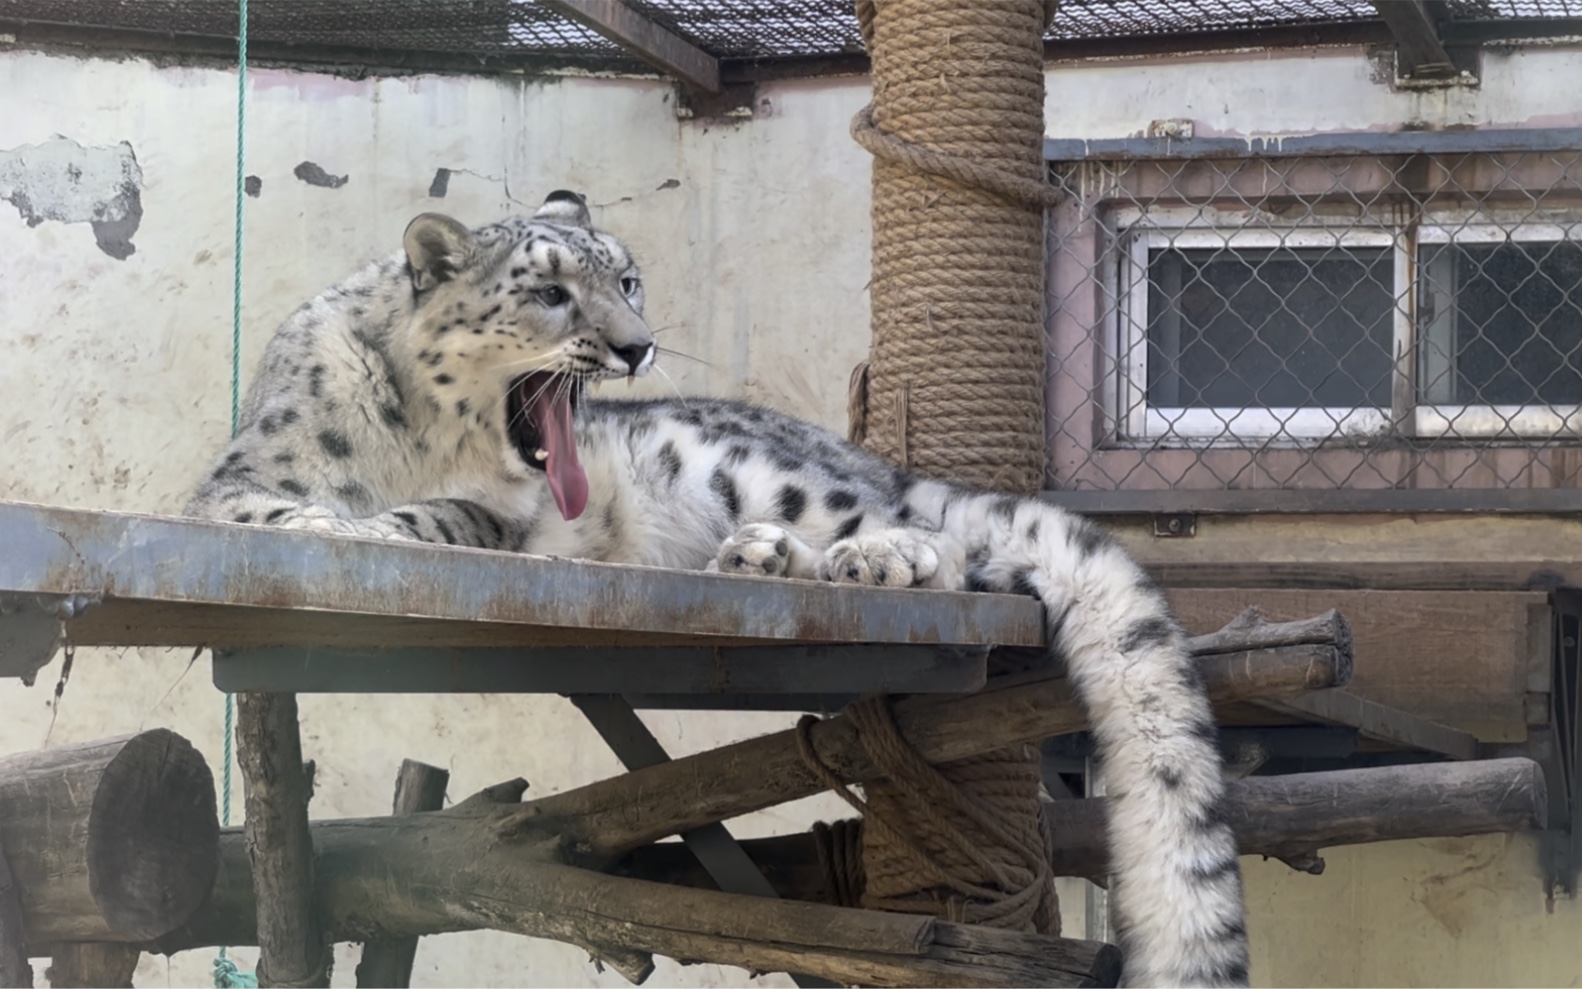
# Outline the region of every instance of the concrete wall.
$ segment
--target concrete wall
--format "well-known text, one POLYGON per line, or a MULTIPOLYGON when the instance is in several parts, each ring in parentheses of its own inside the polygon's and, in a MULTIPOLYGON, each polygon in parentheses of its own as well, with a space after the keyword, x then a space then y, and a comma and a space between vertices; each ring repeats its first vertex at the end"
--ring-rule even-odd
MULTIPOLYGON (((699 359, 663 362, 679 390, 750 397, 842 429, 847 372, 867 349, 868 161, 846 135, 848 118, 868 97, 865 79, 766 84, 754 121, 727 125, 677 121, 668 87, 654 81, 427 77, 359 81, 262 68, 250 73, 247 173, 259 179, 258 196, 247 200, 242 357, 243 386, 272 327, 301 301, 368 257, 393 250, 413 213, 438 208, 472 223, 533 206, 554 187, 586 190, 600 223, 625 236, 645 261, 650 314, 666 346, 699 359), (429 195, 440 169, 449 171, 443 198, 429 195)), ((104 509, 174 512, 229 423, 234 77, 220 69, 0 52, 0 200, 0 381, 0 498, 104 509)), ((1412 842, 1332 853, 1325 877, 1289 875, 1280 864, 1247 863, 1257 982, 1271 985, 1572 984, 1569 946, 1582 931, 1574 902, 1544 904, 1530 839, 1483 838, 1461 842, 1412 842)), ((1453 125, 1550 126, 1576 122, 1580 54, 1557 49, 1488 55, 1484 86, 1472 92, 1398 93, 1379 80, 1379 67, 1355 51, 1051 67, 1047 112, 1052 137, 1113 137, 1139 133, 1155 118, 1194 118, 1200 135, 1453 125)), ((319 765, 315 817, 386 813, 394 770, 404 756, 450 767, 452 800, 519 774, 544 794, 618 772, 616 761, 560 698, 363 696, 303 699, 304 746, 319 765)), ((185 734, 220 768, 222 699, 209 683, 207 661, 166 650, 83 650, 59 711, 49 709, 58 662, 30 689, 0 681, 0 753, 166 725, 185 734)), ((482 933, 424 939, 414 985, 623 985, 567 946, 482 933)), ((645 714, 670 751, 682 754, 791 724, 791 717, 645 714)), ((210 953, 144 960, 138 985, 207 985, 210 953)), ((814 815, 845 815, 844 805, 822 798, 752 817, 735 830, 746 835, 805 828, 814 815)), ((663 964, 654 984, 743 985, 744 971, 663 964)), ((334 984, 350 986, 356 949, 342 949, 334 984)), ((1080 904, 1067 892, 1068 930, 1080 929, 1080 904)), ((658 375, 639 386, 658 395, 672 386, 658 375)), ((232 952, 248 968, 253 949, 232 952)))

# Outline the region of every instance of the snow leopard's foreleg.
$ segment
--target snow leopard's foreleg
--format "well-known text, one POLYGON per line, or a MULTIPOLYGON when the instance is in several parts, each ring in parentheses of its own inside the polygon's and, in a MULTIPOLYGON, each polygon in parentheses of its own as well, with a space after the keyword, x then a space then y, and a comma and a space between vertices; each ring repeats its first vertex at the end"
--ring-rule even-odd
POLYGON ((406 540, 492 549, 521 550, 530 534, 526 527, 468 499, 429 499, 366 515, 356 515, 353 507, 366 497, 350 482, 327 498, 315 499, 313 490, 299 480, 285 477, 272 486, 261 483, 244 450, 234 450, 227 454, 187 504, 184 515, 214 520, 267 525, 352 537, 406 540))

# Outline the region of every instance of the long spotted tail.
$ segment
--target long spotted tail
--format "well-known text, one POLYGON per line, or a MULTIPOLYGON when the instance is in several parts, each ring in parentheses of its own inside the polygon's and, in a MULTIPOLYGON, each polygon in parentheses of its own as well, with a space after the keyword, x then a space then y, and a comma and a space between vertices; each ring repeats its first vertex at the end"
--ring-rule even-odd
POLYGON ((1110 895, 1128 986, 1246 986, 1249 975, 1243 896, 1236 840, 1222 812, 1226 786, 1210 707, 1180 628, 1146 574, 1106 534, 1086 520, 1045 504, 1023 501, 1013 511, 977 512, 976 538, 968 542, 982 548, 968 560, 969 580, 981 586, 1033 590, 1046 605, 1053 648, 1065 661, 1076 690, 1087 711, 1105 775, 1111 860, 1110 895))

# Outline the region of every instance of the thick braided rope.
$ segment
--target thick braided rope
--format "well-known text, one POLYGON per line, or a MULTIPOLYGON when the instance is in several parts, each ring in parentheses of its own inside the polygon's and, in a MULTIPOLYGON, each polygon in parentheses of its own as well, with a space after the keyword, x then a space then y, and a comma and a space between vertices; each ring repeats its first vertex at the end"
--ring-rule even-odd
MULTIPOLYGON (((808 731, 817 718, 805 716, 796 727, 802 760, 826 785, 863 814, 861 870, 846 866, 849 875, 834 873, 832 861, 825 864, 838 898, 849 901, 853 886, 861 890, 860 902, 864 908, 942 916, 953 921, 1052 934, 1060 930, 1046 837, 1037 810, 1039 776, 1036 750, 1028 746, 1006 751, 1024 756, 1007 759, 1001 752, 933 767, 897 730, 885 699, 874 696, 845 709, 865 752, 884 777, 865 786, 867 800, 859 798, 819 760, 808 731)), ((830 844, 819 835, 821 853, 830 844)))
POLYGON ((1045 460, 1043 429, 1045 350, 1043 324, 1044 208, 1057 202, 1042 161, 1043 97, 1042 33, 1051 9, 1037 0, 984 4, 975 0, 857 0, 857 15, 872 57, 873 101, 852 120, 852 137, 873 154, 872 348, 868 363, 853 376, 849 406, 852 438, 904 467, 1000 490, 1033 493, 1042 488, 1045 460))
MULTIPOLYGON (((872 347, 869 361, 853 372, 848 399, 851 437, 895 464, 996 490, 1034 494, 1044 479, 1044 209, 1058 202, 1044 178, 1042 33, 1053 13, 1053 1, 857 0, 857 14, 872 61, 873 102, 852 120, 851 136, 873 155, 872 347)), ((1024 745, 934 768, 898 735, 881 700, 855 705, 847 711, 883 778, 865 786, 866 801, 859 800, 825 769, 820 778, 865 815, 861 831, 863 906, 1037 932, 1058 934, 1059 920, 1038 796, 1040 781, 1038 750, 1024 745)), ((814 766, 804 720, 800 734, 804 759, 814 766)))

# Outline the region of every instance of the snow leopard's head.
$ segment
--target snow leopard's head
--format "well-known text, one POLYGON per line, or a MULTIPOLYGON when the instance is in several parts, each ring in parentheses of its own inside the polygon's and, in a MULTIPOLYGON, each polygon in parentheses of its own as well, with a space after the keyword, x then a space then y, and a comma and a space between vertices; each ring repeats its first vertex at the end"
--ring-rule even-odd
MULTIPOLYGON (((583 196, 562 190, 551 193, 536 214, 471 230, 448 216, 428 212, 412 220, 403 238, 417 308, 413 323, 419 368, 437 391, 477 396, 488 409, 504 408, 510 445, 528 468, 543 470, 564 517, 578 518, 587 503, 587 483, 575 447, 572 422, 582 389, 589 381, 643 375, 653 364, 656 349, 653 334, 642 315, 644 294, 640 275, 628 249, 616 238, 593 229, 583 196)), ((460 399, 482 424, 488 412, 460 399)))

